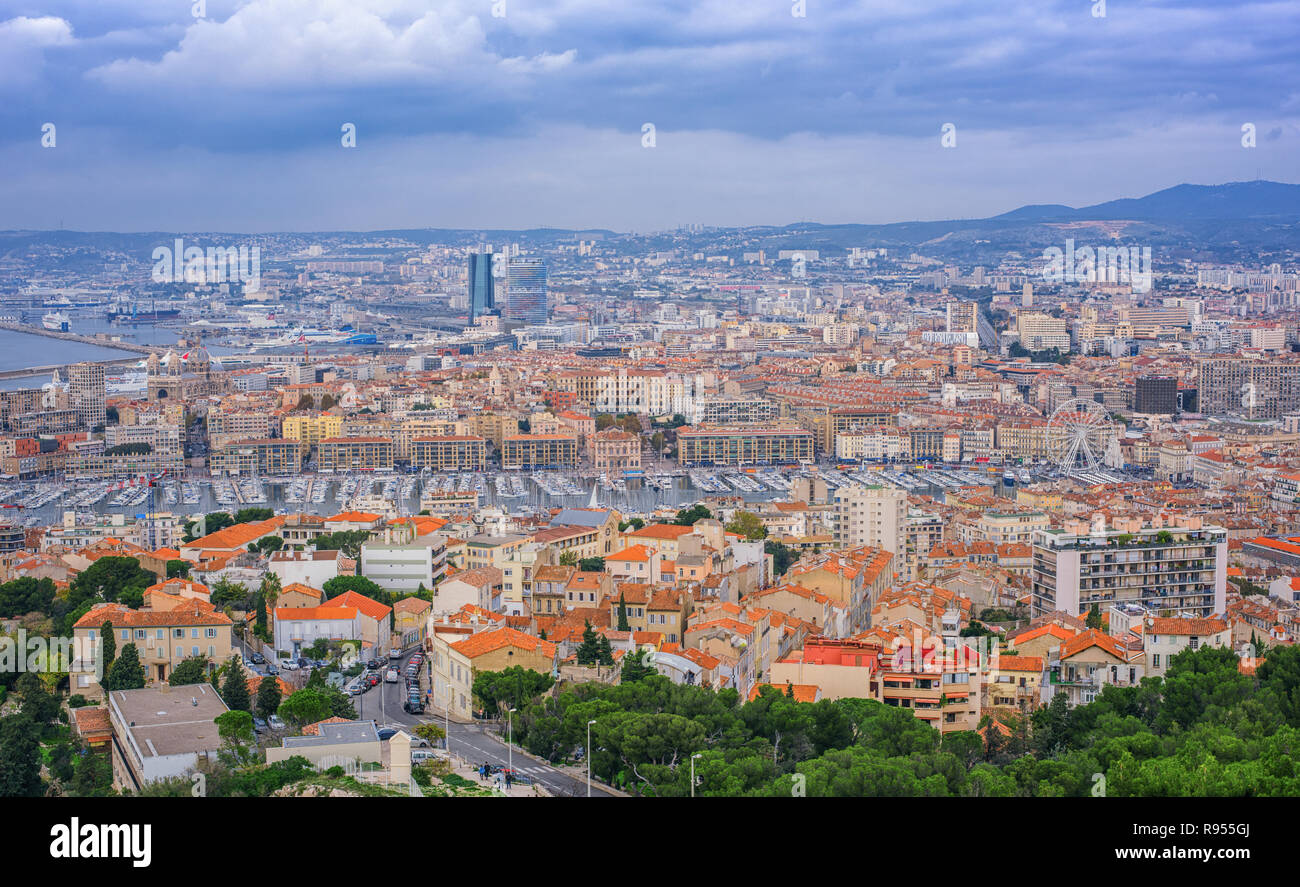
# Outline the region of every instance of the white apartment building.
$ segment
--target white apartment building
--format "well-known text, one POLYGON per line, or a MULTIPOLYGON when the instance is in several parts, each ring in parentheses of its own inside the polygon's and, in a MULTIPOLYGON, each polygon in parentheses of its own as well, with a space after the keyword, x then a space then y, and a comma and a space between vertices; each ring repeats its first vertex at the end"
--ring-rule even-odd
POLYGON ((836 489, 833 501, 833 537, 838 548, 858 547, 865 545, 883 549, 901 556, 906 550, 908 504, 906 492, 898 489, 880 486, 865 487, 852 486, 836 489))
POLYGON ((660 415, 678 413, 688 416, 694 414, 696 397, 704 391, 704 381, 701 375, 629 370, 621 368, 616 372, 601 376, 596 383, 596 407, 597 412, 660 415))

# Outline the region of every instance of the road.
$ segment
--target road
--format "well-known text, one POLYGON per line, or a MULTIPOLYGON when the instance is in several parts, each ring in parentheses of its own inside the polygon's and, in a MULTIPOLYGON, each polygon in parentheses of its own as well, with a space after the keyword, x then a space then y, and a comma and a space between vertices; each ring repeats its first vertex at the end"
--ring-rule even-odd
MULTIPOLYGON (((449 723, 432 712, 424 715, 410 715, 402 709, 407 696, 404 680, 395 683, 381 682, 377 687, 350 698, 360 719, 372 719, 379 725, 409 727, 428 722, 449 728, 449 750, 476 765, 485 762, 504 767, 512 762, 515 769, 559 796, 586 796, 586 779, 572 776, 515 748, 512 756, 507 747, 489 728, 478 724, 449 723)), ((381 673, 394 663, 403 676, 413 648, 404 653, 398 664, 384 658, 381 673)), ((617 796, 593 781, 591 792, 592 797, 613 797, 617 796)), ((249 655, 247 648, 237 638, 234 645, 245 657, 249 655)), ((280 675, 293 681, 293 675, 280 675)))
MULTIPOLYGON (((381 682, 380 687, 351 698, 360 718, 373 719, 378 723, 412 727, 418 724, 430 722, 449 728, 449 750, 476 765, 485 762, 504 767, 511 763, 511 755, 506 745, 487 728, 478 724, 462 724, 446 721, 435 714, 411 715, 404 712, 402 706, 406 698, 405 682, 391 683, 381 682)), ((586 796, 586 781, 559 770, 548 763, 530 756, 516 747, 513 752, 513 767, 558 796, 586 796)), ((616 797, 594 781, 591 790, 592 797, 616 797)), ((409 652, 403 656, 399 670, 403 675, 409 652)))

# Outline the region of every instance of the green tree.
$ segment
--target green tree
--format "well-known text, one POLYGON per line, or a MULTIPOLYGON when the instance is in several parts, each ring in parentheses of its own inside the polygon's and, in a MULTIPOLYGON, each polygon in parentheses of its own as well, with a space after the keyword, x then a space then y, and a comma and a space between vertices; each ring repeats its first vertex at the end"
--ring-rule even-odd
POLYGON ((773 557, 773 572, 775 576, 781 576, 785 574, 793 563, 797 560, 797 555, 794 550, 781 543, 769 539, 764 542, 764 553, 773 557))
POLYGON ((614 661, 611 643, 605 634, 599 634, 597 638, 597 652, 599 664, 603 666, 612 666, 614 661))
POLYGON ((559 564, 565 566, 578 566, 579 562, 578 553, 572 549, 568 549, 561 554, 559 560, 559 564))
POLYGON ((712 519, 713 515, 711 511, 703 505, 697 504, 688 509, 679 510, 675 518, 672 523, 675 525, 686 526, 693 526, 697 521, 701 520, 712 519))
POLYGON ((593 557, 589 558, 584 558, 580 559, 578 565, 580 570, 584 572, 604 572, 605 568, 605 561, 603 557, 593 557))
POLYGON ((212 604, 218 609, 232 608, 238 610, 247 610, 252 608, 252 597, 247 587, 243 584, 223 578, 212 585, 210 599, 212 604))
POLYGON ((229 709, 247 712, 251 712, 251 702, 248 687, 248 680, 239 656, 234 656, 228 662, 220 692, 221 699, 229 709))
POLYGON ((254 507, 250 506, 238 510, 233 517, 233 524, 239 524, 264 521, 269 520, 274 517, 274 510, 268 507, 254 507))
POLYGON ((474 675, 473 694, 484 710, 499 716, 512 707, 520 709, 554 686, 554 678, 548 674, 544 674, 518 666, 513 666, 498 672, 481 672, 474 675))
POLYGON ((102 642, 102 667, 105 673, 110 669, 116 657, 116 639, 114 627, 110 620, 105 620, 101 625, 99 631, 102 642))
POLYGON ((247 767, 256 763, 258 759, 255 732, 251 713, 245 710, 233 709, 216 717, 214 721, 218 727, 218 735, 224 741, 219 756, 228 767, 247 767))
POLYGON ((41 762, 38 738, 39 730, 29 717, 22 713, 0 718, 0 797, 40 797, 44 792, 40 775, 41 762))
POLYGON ((61 711, 61 702, 59 697, 48 691, 44 683, 36 673, 25 672, 18 677, 15 686, 15 692, 20 701, 20 711, 31 719, 34 724, 41 728, 53 722, 61 711))
POLYGON ((380 602, 391 605, 393 595, 371 580, 358 576, 337 576, 325 582, 322 588, 328 599, 351 591, 380 602))
POLYGON ((30 577, 20 577, 0 585, 0 617, 15 618, 34 612, 46 613, 50 611, 57 591, 52 580, 48 578, 37 579, 30 577))
MULTIPOLYGON (((362 529, 353 531, 342 531, 317 537, 314 544, 317 551, 341 551, 346 558, 359 559, 361 546, 370 539, 370 532, 362 529)), ((360 577, 335 577, 339 579, 360 577)))
POLYGON ((624 591, 620 590, 618 606, 617 630, 621 632, 626 632, 631 631, 624 591))
POLYGON ((327 695, 319 689, 309 687, 291 693, 279 706, 279 716, 289 724, 297 728, 324 720, 332 716, 332 709, 327 695))
POLYGON ((166 574, 168 579, 177 578, 181 578, 188 579, 191 565, 188 561, 181 559, 171 559, 166 562, 166 574))
POLYGON ((659 674, 654 666, 646 664, 646 656, 640 650, 631 650, 623 656, 620 677, 620 683, 629 683, 642 680, 647 677, 659 674))
POLYGON ((1087 615, 1085 623, 1088 629, 1102 629, 1102 617, 1098 603, 1094 602, 1091 607, 1087 615))
POLYGON ((585 620, 582 641, 575 653, 577 664, 587 666, 599 664, 601 660, 601 648, 598 640, 598 636, 589 620, 585 620))
POLYGON ((168 681, 171 686, 182 686, 203 683, 207 676, 208 660, 204 657, 187 657, 173 669, 168 681))
POLYGON ((734 514, 732 521, 725 526, 726 531, 741 535, 750 541, 754 541, 765 538, 767 534, 767 530, 759 516, 749 511, 739 510, 734 514))
POLYGON ((266 718, 278 711, 281 703, 281 692, 278 679, 270 675, 266 675, 259 684, 256 701, 256 709, 260 717, 266 718))
POLYGON ((143 590, 156 583, 154 575, 140 567, 137 558, 118 556, 107 556, 98 559, 73 579, 70 585, 69 596, 77 605, 89 601, 119 602, 139 606, 128 601, 142 601, 143 590))
POLYGON ((127 643, 123 647, 121 652, 105 676, 104 686, 105 690, 120 690, 139 689, 145 687, 145 675, 135 644, 127 643))

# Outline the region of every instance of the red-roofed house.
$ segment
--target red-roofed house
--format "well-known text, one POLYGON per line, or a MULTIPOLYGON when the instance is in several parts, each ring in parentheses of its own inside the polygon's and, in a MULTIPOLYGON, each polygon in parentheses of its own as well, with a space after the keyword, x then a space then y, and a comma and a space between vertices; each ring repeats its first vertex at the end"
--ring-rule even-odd
POLYGON ((508 627, 501 627, 477 632, 459 641, 454 635, 434 634, 430 659, 433 672, 433 700, 439 707, 448 707, 452 715, 461 718, 472 718, 474 704, 472 690, 475 673, 487 671, 501 671, 514 665, 551 675, 558 666, 556 644, 508 627))

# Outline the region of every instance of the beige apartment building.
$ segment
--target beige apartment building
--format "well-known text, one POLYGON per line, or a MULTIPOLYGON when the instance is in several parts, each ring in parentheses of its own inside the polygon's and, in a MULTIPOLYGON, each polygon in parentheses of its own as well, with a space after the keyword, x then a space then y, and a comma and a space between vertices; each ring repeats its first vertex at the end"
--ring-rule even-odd
POLYGON ((765 428, 713 426, 698 426, 680 429, 677 434, 679 463, 684 466, 709 466, 775 464, 791 464, 809 462, 814 458, 814 435, 808 430, 793 426, 765 428))
MULTIPOLYGON (((119 604, 102 604, 93 608, 73 625, 79 649, 93 649, 98 656, 101 626, 106 621, 112 623, 117 655, 129 643, 135 644, 148 684, 166 682, 173 669, 187 658, 202 657, 214 664, 224 663, 232 654, 232 620, 224 614, 216 611, 206 601, 184 601, 165 611, 134 610, 119 604)), ((103 690, 89 674, 77 674, 73 692, 88 695, 100 694, 103 690)))
POLYGON ((296 413, 286 416, 281 420, 282 436, 287 439, 297 441, 305 452, 317 446, 322 440, 341 436, 344 422, 343 416, 326 413, 296 413))
POLYGON ((567 434, 514 434, 505 437, 501 446, 502 468, 507 469, 522 469, 529 470, 559 468, 576 468, 578 464, 578 452, 577 437, 567 434))
POLYGON ((320 470, 326 472, 367 471, 392 471, 394 464, 394 447, 392 439, 379 437, 340 437, 323 439, 320 443, 318 460, 320 470))
POLYGON ((210 457, 210 471, 215 475, 249 476, 258 475, 284 475, 295 474, 300 470, 302 462, 302 451, 297 441, 275 438, 263 438, 228 443, 214 449, 210 457))
POLYGON ((437 471, 483 471, 486 465, 486 438, 468 435, 441 435, 415 438, 411 445, 411 461, 412 467, 437 471))
POLYGON ((641 440, 638 435, 612 428, 594 434, 591 445, 591 456, 593 467, 597 470, 618 472, 641 469, 641 440))

